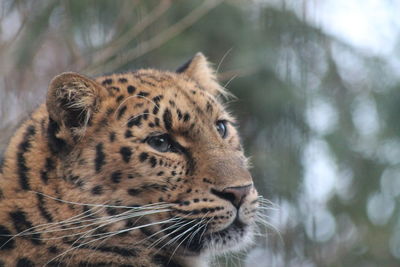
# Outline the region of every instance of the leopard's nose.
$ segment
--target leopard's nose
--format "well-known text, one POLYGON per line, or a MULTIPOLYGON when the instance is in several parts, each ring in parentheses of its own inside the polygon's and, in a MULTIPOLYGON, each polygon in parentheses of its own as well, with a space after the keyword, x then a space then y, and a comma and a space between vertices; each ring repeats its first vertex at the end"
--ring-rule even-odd
POLYGON ((250 191, 253 186, 253 184, 249 184, 249 185, 233 187, 228 187, 220 191, 213 189, 210 191, 214 194, 221 198, 229 201, 237 208, 239 208, 250 191))

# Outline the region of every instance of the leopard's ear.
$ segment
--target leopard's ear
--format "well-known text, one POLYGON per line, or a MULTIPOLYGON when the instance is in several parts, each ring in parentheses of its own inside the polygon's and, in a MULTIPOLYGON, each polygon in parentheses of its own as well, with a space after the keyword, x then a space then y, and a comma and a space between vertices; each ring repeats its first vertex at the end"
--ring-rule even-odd
POLYGON ((46 104, 50 119, 55 122, 58 126, 69 130, 72 135, 78 135, 83 134, 85 128, 90 121, 93 115, 98 109, 100 100, 106 93, 105 89, 95 81, 89 78, 79 74, 71 72, 66 72, 55 77, 50 83, 48 91, 46 104))
POLYGON ((226 95, 227 93, 223 87, 219 85, 214 69, 210 65, 210 64, 204 55, 199 51, 195 56, 179 68, 178 68, 176 72, 186 74, 190 78, 198 83, 203 89, 207 91, 211 94, 215 96, 221 95, 226 95))

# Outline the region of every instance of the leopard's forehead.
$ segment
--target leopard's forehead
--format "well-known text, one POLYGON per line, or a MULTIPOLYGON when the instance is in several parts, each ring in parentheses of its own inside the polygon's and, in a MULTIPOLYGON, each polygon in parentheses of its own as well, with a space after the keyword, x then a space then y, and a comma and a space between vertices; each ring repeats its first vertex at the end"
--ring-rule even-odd
POLYGON ((122 100, 124 96, 134 96, 145 99, 152 95, 152 98, 157 97, 153 101, 159 102, 165 98, 164 102, 168 101, 171 106, 175 106, 177 100, 181 100, 179 104, 182 105, 187 105, 196 107, 202 104, 208 104, 209 109, 216 104, 216 99, 196 82, 183 75, 170 72, 166 72, 150 69, 146 70, 140 70, 132 72, 119 74, 114 74, 97 78, 96 80, 100 83, 107 89, 110 98, 117 98, 118 102, 122 100))
POLYGON ((148 128, 153 128, 161 126, 167 131, 172 132, 183 133, 201 124, 207 125, 219 119, 232 120, 217 99, 205 90, 199 84, 183 75, 170 72, 166 72, 151 69, 99 77, 96 80, 107 90, 108 94, 103 105, 107 114, 113 114, 113 118, 117 121, 125 121, 128 127, 143 125, 148 118, 153 118, 147 121, 148 128))

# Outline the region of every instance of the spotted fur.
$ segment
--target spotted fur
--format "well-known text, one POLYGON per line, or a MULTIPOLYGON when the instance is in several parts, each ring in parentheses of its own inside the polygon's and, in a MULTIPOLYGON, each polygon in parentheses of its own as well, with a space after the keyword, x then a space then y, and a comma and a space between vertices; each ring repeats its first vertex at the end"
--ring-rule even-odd
POLYGON ((203 54, 198 54, 175 73, 150 69, 104 76, 93 79, 74 73, 64 73, 54 78, 49 87, 46 103, 40 106, 22 125, 13 137, 3 157, 0 175, 0 266, 132 266, 139 267, 162 266, 206 266, 210 257, 228 251, 241 249, 252 241, 255 214, 258 204, 257 197, 236 130, 233 125, 234 120, 226 111, 218 97, 226 92, 219 85, 203 54), (158 135, 167 136, 162 140, 169 147, 159 147, 148 141, 158 135), (216 126, 218 122, 226 126, 226 136, 221 136, 216 126))

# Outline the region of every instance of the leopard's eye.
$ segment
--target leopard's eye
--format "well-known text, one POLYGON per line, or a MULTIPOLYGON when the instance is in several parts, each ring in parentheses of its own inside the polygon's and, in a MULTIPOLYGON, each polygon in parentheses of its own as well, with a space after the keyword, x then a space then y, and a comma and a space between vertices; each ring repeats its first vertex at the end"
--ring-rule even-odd
POLYGON ((218 132, 222 138, 226 138, 227 134, 227 121, 223 120, 218 120, 216 123, 216 128, 218 132))
POLYGON ((155 136, 151 136, 147 138, 147 143, 153 148, 160 152, 176 152, 176 149, 173 142, 168 134, 163 134, 161 135, 155 136))

